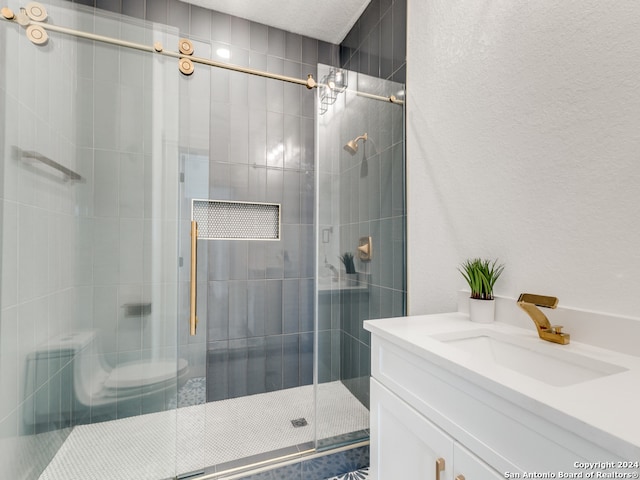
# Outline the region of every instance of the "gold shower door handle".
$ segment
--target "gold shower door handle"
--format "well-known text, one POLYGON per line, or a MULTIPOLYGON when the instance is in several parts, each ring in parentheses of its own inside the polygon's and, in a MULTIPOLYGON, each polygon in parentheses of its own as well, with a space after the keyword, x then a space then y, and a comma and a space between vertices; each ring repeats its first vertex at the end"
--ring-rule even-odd
POLYGON ((445 470, 445 462, 444 458, 441 457, 436 459, 435 464, 435 479, 438 480, 441 478, 440 473, 445 470))
POLYGON ((197 241, 198 233, 197 222, 192 220, 191 223, 191 254, 190 287, 190 336, 196 336, 196 328, 198 321, 196 313, 197 289, 197 241))

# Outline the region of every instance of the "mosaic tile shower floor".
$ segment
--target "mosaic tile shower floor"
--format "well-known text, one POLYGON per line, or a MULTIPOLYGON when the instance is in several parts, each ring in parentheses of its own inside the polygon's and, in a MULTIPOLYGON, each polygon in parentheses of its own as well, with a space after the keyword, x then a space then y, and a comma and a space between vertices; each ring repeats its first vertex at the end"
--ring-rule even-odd
MULTIPOLYGON (((157 480, 173 477, 177 472, 190 472, 201 468, 312 441, 316 415, 319 438, 326 438, 368 428, 369 412, 348 390, 340 381, 318 385, 318 407, 314 413, 313 385, 215 402, 202 403, 174 410, 75 427, 39 480, 157 480), (291 420, 304 417, 309 426, 298 428, 293 427, 291 420)), ((198 401, 203 398, 197 382, 193 382, 180 403, 198 401)), ((360 477, 342 477, 350 480, 360 477)))

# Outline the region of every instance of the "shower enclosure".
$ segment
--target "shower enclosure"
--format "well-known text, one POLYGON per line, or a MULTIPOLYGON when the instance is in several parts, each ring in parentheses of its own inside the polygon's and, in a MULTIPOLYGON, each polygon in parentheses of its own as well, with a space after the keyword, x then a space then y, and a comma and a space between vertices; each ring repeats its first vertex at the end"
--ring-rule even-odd
MULTIPOLYGON (((339 72, 347 81, 335 88, 310 90, 271 79, 197 65, 192 76, 179 74, 177 58, 52 31, 45 46, 33 45, 17 22, 0 20, 0 268, 0 477, 19 479, 158 479, 208 476, 278 459, 288 459, 367 439, 369 341, 361 320, 404 313, 404 247, 403 106, 358 95, 356 91, 396 96, 402 86, 326 66, 285 61, 276 53, 249 56, 255 66, 299 77, 329 78, 339 72), (189 332, 192 199, 280 205, 280 240, 197 239, 197 330, 189 332), (346 279, 337 256, 357 250, 359 238, 371 236, 373 246, 371 262, 356 260, 358 279, 346 279), (342 148, 344 143, 367 131, 368 137, 353 157, 342 148)), ((180 36, 177 29, 61 2, 46 3, 48 23, 119 40, 177 51, 180 36)), ((192 38, 196 56, 210 58, 224 45, 192 38)), ((10 10, 20 13, 21 2, 8 1, 10 10)))
MULTIPOLYGON (((317 228, 317 359, 318 382, 340 381, 364 406, 369 407, 370 335, 363 328, 363 320, 404 315, 406 311, 405 236, 406 215, 405 202, 404 109, 397 104, 370 99, 362 92, 404 99, 404 85, 357 73, 320 65, 318 70, 319 78, 330 79, 343 88, 318 90, 316 194, 317 228), (345 254, 353 255, 356 274, 348 274, 341 260, 345 254), (335 81, 336 72, 342 77, 335 81)), ((367 438, 368 431, 349 433, 346 438, 367 438)), ((332 400, 319 393, 317 399, 318 405, 329 404, 332 400)))

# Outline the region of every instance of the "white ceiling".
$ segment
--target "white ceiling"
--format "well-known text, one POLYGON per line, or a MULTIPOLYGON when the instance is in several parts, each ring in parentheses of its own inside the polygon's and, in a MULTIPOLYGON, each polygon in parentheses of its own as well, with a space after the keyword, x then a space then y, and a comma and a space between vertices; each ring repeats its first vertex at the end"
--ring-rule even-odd
POLYGON ((371 0, 213 0, 180 0, 188 3, 253 21, 288 31, 336 44, 340 44, 367 6, 371 0))

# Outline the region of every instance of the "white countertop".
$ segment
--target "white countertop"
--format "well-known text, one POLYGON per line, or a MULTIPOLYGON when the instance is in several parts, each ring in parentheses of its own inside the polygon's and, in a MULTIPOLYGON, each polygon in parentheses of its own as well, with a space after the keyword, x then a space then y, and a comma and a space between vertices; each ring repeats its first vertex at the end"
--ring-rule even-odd
POLYGON ((376 335, 397 345, 408 351, 516 404, 550 420, 568 430, 625 457, 630 461, 640 461, 640 358, 573 341, 568 345, 559 345, 539 339, 533 323, 530 329, 519 328, 503 323, 482 324, 471 322, 466 314, 460 313, 439 314, 364 321, 365 329, 376 335), (511 336, 542 349, 556 348, 626 368, 625 371, 567 386, 554 386, 498 365, 479 362, 472 355, 458 347, 446 344, 431 336, 473 330, 487 330, 511 336))

